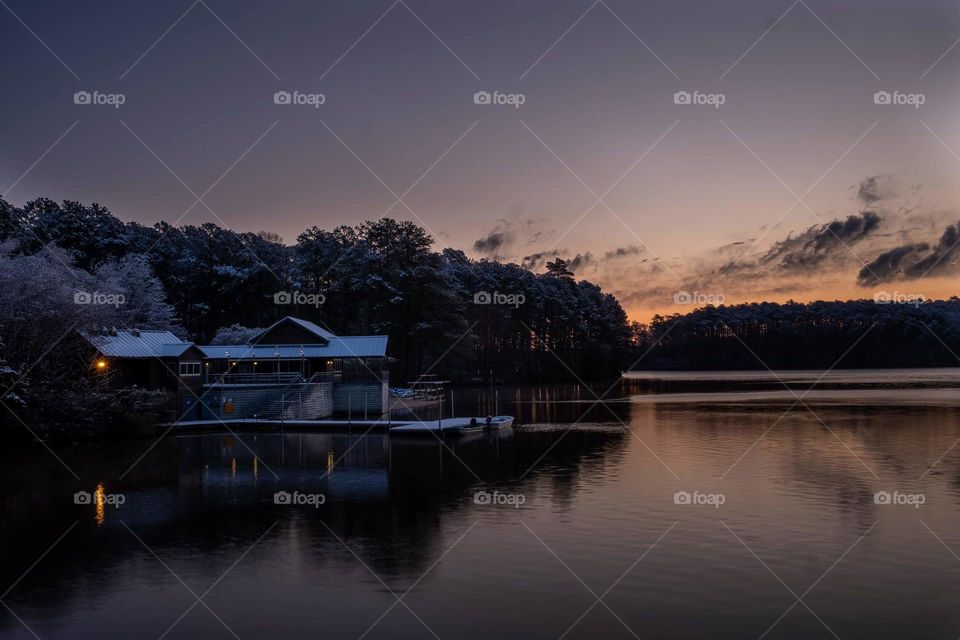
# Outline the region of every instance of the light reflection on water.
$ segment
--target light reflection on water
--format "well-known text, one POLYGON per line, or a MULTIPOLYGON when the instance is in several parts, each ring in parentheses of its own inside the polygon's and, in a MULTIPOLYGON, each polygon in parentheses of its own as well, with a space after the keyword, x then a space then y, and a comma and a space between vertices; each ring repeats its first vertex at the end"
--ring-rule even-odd
MULTIPOLYGON (((559 637, 609 589, 565 637, 632 637, 628 627, 643 638, 757 638, 775 623, 773 638, 839 637, 844 638, 931 638, 960 636, 960 619, 954 587, 960 577, 960 543, 960 452, 960 410, 951 403, 919 402, 911 390, 884 381, 888 406, 829 404, 791 407, 796 397, 716 398, 722 391, 670 380, 664 392, 712 396, 678 402, 649 402, 650 381, 629 381, 611 390, 618 402, 591 408, 592 390, 567 385, 501 389, 501 403, 524 424, 513 435, 446 440, 391 438, 384 434, 218 434, 171 438, 160 443, 121 481, 119 477, 152 443, 134 442, 63 452, 66 460, 95 491, 94 506, 72 504, 75 487, 45 451, 4 461, 1 585, 16 585, 3 600, 42 638, 159 637, 194 601, 165 565, 199 594, 216 583, 205 602, 241 637, 360 637, 400 596, 416 615, 397 604, 367 637, 430 637, 425 625, 442 638, 559 637), (325 495, 325 503, 294 506, 274 503, 278 490, 325 495), (879 491, 925 496, 923 506, 876 504, 879 491), (677 491, 723 496, 723 505, 674 504, 677 491), (523 495, 523 503, 475 504, 477 492, 523 495), (22 579, 16 580, 77 519, 81 522, 22 579), (105 503, 116 492, 127 498, 117 509, 105 503), (776 622, 806 590, 805 600, 776 622)), ((169 638, 231 636, 215 617, 198 606, 170 631, 169 638)), ((17 619, 0 612, 0 637, 30 637, 17 619)), ((455 398, 459 410, 482 405, 484 390, 465 390, 455 398)), ((833 392, 863 393, 864 380, 833 392)), ((776 389, 748 387, 735 393, 766 393, 776 389)))

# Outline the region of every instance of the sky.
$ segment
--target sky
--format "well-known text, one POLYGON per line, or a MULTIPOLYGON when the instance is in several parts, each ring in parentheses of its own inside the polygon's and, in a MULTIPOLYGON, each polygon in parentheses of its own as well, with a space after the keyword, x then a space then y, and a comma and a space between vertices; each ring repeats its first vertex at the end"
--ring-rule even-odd
POLYGON ((577 274, 615 294, 635 320, 707 303, 955 295, 960 272, 959 181, 960 164, 960 5, 946 1, 843 1, 803 0, 734 2, 545 0, 466 2, 457 0, 96 2, 4 0, 0 4, 0 73, 6 90, 0 108, 0 194, 16 206, 38 196, 100 203, 125 220, 195 224, 212 222, 241 231, 275 230, 290 244, 304 228, 354 224, 388 215, 422 224, 442 246, 460 249, 472 257, 516 261, 538 271, 555 255, 571 260, 577 274))

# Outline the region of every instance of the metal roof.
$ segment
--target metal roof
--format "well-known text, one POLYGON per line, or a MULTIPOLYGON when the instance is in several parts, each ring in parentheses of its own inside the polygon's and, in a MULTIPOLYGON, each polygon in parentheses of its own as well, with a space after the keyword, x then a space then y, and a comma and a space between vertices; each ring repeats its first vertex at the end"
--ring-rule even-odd
POLYGON ((282 359, 315 358, 386 357, 388 336, 331 336, 329 343, 325 345, 230 345, 198 346, 208 358, 227 359, 245 359, 258 358, 265 359, 278 358, 282 359))
POLYGON ((193 344, 181 340, 171 332, 150 330, 133 331, 117 330, 114 335, 110 333, 92 334, 84 334, 85 338, 102 354, 107 357, 134 358, 172 357, 179 356, 193 344))
POLYGON ((188 343, 184 342, 179 344, 165 344, 161 345, 161 357, 179 357, 191 347, 196 346, 192 343, 188 343))
POLYGON ((321 358, 386 357, 388 337, 384 336, 336 336, 312 323, 289 316, 280 321, 293 321, 318 336, 328 340, 327 344, 283 345, 256 344, 199 346, 182 340, 169 331, 145 330, 118 330, 108 333, 84 334, 85 338, 105 357, 128 358, 163 358, 178 357, 192 347, 200 349, 207 358, 230 359, 277 358, 286 359, 321 358))
POLYGON ((269 327, 254 336, 250 340, 250 344, 256 344, 260 337, 267 334, 276 327, 286 322, 292 322, 297 325, 325 341, 335 338, 335 334, 332 333, 312 322, 291 316, 286 316, 269 327))

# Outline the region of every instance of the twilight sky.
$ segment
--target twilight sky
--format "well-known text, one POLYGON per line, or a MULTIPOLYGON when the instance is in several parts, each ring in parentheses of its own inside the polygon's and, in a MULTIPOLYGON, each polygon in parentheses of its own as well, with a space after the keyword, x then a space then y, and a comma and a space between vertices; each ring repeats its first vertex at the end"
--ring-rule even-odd
POLYGON ((872 297, 880 291, 941 297, 959 292, 960 190, 960 5, 946 0, 655 2, 541 0, 469 2, 454 0, 96 2, 1 0, 0 5, 0 71, 6 91, 0 105, 0 194, 15 205, 38 196, 102 203, 124 220, 194 224, 212 221, 239 230, 273 230, 292 243, 304 227, 353 224, 387 214, 424 225, 442 245, 542 268, 546 255, 573 258, 577 273, 615 293, 636 320, 687 307, 677 292, 732 301, 872 297), (123 94, 123 105, 73 103, 77 91, 123 94), (523 104, 474 104, 477 91, 521 94, 523 104), (324 104, 274 104, 277 91, 324 96, 324 104), (674 104, 677 91, 720 95, 724 104, 674 104), (912 103, 917 93, 924 104, 874 104, 879 90, 912 103))

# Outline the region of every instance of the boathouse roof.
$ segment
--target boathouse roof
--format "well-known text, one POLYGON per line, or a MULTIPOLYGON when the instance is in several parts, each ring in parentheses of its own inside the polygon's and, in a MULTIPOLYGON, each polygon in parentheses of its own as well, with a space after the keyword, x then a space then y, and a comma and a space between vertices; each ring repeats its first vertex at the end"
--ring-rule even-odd
POLYGON ((183 341, 169 331, 149 330, 121 330, 112 329, 94 334, 84 333, 84 337, 102 354, 107 357, 122 358, 153 358, 178 357, 194 345, 192 343, 183 341))

